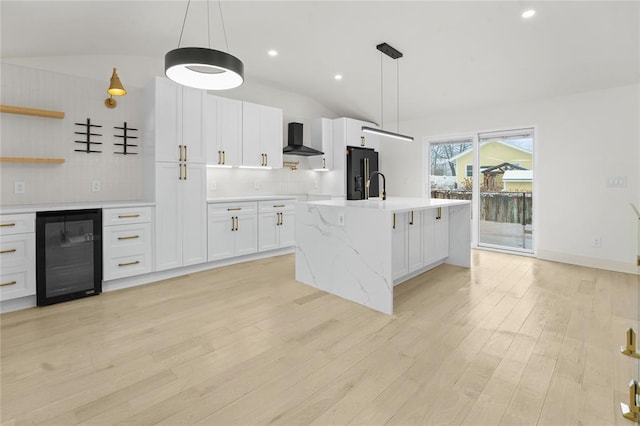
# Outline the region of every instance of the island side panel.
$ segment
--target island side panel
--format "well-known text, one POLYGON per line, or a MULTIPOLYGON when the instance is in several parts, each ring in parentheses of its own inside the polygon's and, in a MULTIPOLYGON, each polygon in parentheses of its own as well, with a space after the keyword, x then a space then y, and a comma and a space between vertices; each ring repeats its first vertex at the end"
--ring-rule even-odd
POLYGON ((387 314, 393 314, 393 283, 391 271, 391 214, 380 210, 330 206, 302 203, 297 203, 295 231, 296 250, 295 271, 296 280, 387 314))
POLYGON ((471 263, 471 215, 470 204, 463 204, 449 207, 449 255, 445 262, 446 263, 465 267, 469 268, 471 263))

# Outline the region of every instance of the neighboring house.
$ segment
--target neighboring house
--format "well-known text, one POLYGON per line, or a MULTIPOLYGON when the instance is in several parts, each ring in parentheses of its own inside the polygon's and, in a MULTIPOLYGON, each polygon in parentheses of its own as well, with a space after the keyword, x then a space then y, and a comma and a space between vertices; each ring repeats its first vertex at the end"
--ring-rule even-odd
MULTIPOLYGON (((504 190, 514 190, 519 191, 527 189, 531 191, 532 183, 532 153, 524 149, 499 141, 490 141, 480 145, 480 150, 481 172, 505 164, 511 165, 514 168, 523 170, 504 170, 505 175, 492 180, 492 186, 502 186, 504 190), (529 172, 529 180, 522 180, 526 174, 509 174, 516 177, 509 177, 506 183, 503 179, 507 172, 529 172)), ((461 186, 465 178, 472 178, 473 149, 469 149, 451 158, 450 161, 455 162, 456 173, 458 186, 461 186)))

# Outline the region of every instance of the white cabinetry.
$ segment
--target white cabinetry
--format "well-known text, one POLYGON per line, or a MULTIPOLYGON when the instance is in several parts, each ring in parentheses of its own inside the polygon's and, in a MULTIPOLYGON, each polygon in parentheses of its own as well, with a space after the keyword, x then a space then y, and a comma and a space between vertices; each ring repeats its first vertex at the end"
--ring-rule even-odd
POLYGON ((394 213, 393 216, 392 241, 392 278, 394 279, 406 275, 408 272, 408 228, 407 213, 394 213))
POLYGON ((258 224, 259 234, 259 245, 258 249, 260 252, 295 245, 294 234, 295 208, 295 199, 283 199, 281 200, 260 201, 258 209, 259 213, 259 220, 258 224))
POLYGON ((242 163, 244 166, 282 168, 282 162, 283 136, 282 131, 283 121, 282 110, 277 108, 247 102, 243 102, 242 115, 242 163))
POLYGON ((423 223, 423 263, 425 266, 441 260, 449 256, 449 214, 448 207, 441 207, 439 208, 424 210, 423 223))
POLYGON ((333 120, 325 118, 319 118, 313 120, 311 124, 311 147, 312 147, 323 152, 323 155, 310 157, 310 164, 313 169, 333 169, 333 120))
POLYGON ((408 272, 412 272, 420 269, 423 265, 423 257, 422 253, 423 249, 423 214, 426 211, 411 211, 406 213, 408 221, 407 233, 408 257, 408 272))
POLYGON ((156 78, 154 88, 150 126, 148 134, 153 136, 155 152, 155 200, 156 204, 155 249, 156 270, 158 271, 205 262, 207 258, 207 244, 206 229, 207 223, 206 200, 206 151, 204 141, 203 103, 206 92, 177 85, 164 78, 156 78))
POLYGON ((257 202, 239 202, 237 203, 229 203, 209 204, 208 209, 208 260, 211 261, 255 253, 257 252, 257 202))
POLYGON ((242 102, 237 100, 224 98, 211 95, 204 95, 204 137, 207 155, 207 165, 214 165, 237 166, 242 165, 242 102))
POLYGON ((103 275, 105 281, 152 272, 152 207, 133 207, 125 208, 103 209, 103 275))
POLYGON ((0 301, 8 300, 36 294, 35 256, 35 213, 23 214, 0 215, 0 301))

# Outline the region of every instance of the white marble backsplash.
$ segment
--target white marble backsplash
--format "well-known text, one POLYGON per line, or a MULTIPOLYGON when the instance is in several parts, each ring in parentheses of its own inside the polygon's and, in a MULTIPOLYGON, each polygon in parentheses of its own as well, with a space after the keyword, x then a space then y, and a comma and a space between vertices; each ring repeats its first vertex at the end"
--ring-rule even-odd
POLYGON ((310 170, 299 170, 293 171, 288 168, 259 170, 261 169, 225 168, 208 167, 207 172, 207 199, 220 197, 239 196, 252 196, 270 194, 280 194, 285 195, 292 194, 322 193, 322 173, 310 170))

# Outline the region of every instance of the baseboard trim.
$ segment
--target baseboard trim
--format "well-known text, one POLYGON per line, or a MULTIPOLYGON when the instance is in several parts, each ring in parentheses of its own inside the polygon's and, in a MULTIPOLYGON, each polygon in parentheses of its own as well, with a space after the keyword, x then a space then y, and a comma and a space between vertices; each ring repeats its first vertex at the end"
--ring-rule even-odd
POLYGON ((564 263, 618 272, 626 273, 634 275, 640 275, 640 268, 636 266, 634 262, 623 262, 586 256, 576 255, 548 250, 538 249, 536 254, 539 259, 564 263))

